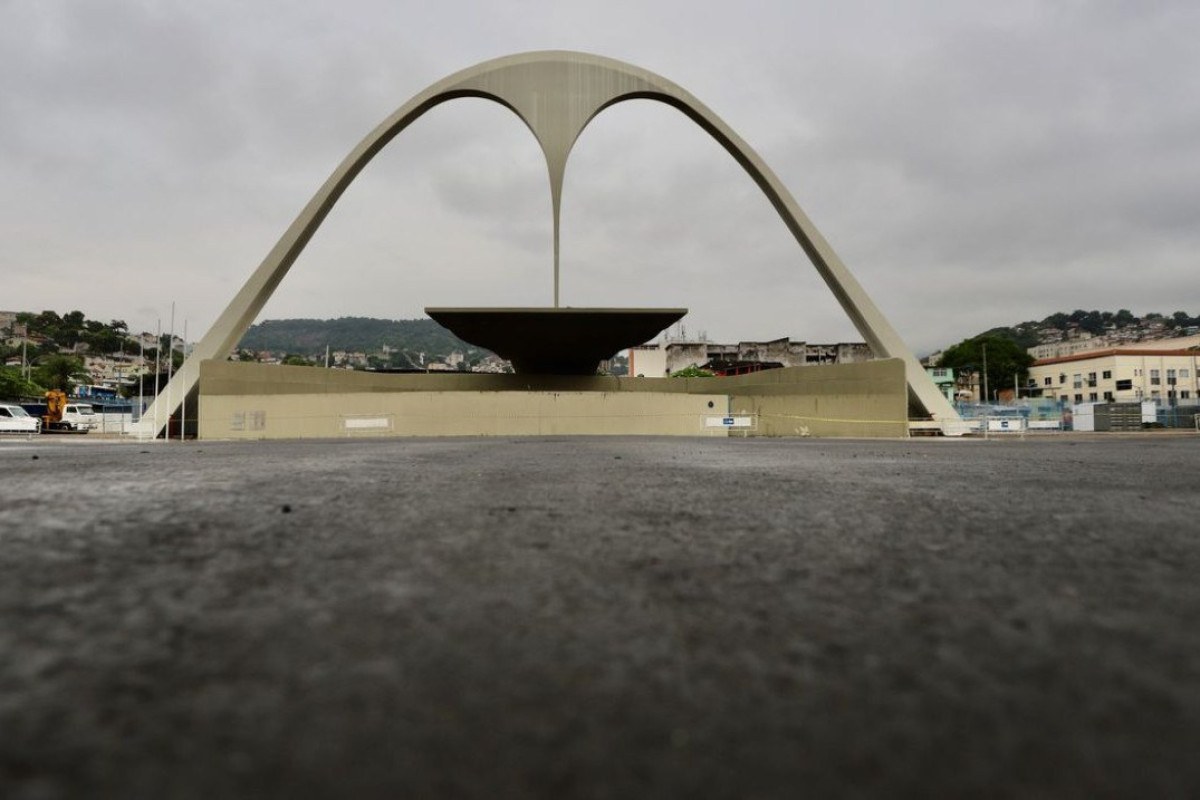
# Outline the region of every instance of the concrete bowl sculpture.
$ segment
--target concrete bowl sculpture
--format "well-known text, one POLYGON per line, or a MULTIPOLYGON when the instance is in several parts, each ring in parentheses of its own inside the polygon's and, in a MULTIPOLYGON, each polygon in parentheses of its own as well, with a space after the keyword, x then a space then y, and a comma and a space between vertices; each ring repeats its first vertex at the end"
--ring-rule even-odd
POLYGON ((600 362, 629 347, 645 343, 685 315, 688 309, 673 308, 425 308, 428 315, 463 340, 489 350, 510 361, 518 374, 594 375, 600 362))

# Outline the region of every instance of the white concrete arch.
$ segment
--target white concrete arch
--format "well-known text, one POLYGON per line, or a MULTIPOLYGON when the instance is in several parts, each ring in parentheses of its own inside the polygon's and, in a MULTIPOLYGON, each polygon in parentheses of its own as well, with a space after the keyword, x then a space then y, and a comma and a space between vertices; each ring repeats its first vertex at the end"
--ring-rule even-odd
POLYGON ((168 415, 156 407, 162 401, 170 413, 197 384, 200 361, 226 357, 250 325, 339 198, 370 160, 391 140, 431 108, 458 97, 481 97, 501 103, 522 119, 541 145, 549 169, 554 233, 554 299, 559 304, 559 225, 563 179, 570 151, 584 128, 605 108, 630 99, 650 99, 669 104, 686 114, 729 152, 766 195, 876 356, 904 359, 910 395, 937 421, 959 420, 955 410, 933 384, 915 357, 770 168, 724 121, 683 88, 662 77, 629 64, 596 55, 565 51, 543 51, 508 56, 484 62, 449 76, 416 95, 368 134, 331 174, 208 331, 144 417, 160 432, 168 415))

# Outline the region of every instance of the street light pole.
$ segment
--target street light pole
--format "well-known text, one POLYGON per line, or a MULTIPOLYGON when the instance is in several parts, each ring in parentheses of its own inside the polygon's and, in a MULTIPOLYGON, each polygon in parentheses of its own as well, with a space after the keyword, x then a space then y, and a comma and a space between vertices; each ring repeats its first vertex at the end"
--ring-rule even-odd
POLYGON ((984 402, 990 402, 990 395, 988 391, 987 360, 986 354, 987 348, 986 341, 982 346, 983 376, 983 386, 984 402))

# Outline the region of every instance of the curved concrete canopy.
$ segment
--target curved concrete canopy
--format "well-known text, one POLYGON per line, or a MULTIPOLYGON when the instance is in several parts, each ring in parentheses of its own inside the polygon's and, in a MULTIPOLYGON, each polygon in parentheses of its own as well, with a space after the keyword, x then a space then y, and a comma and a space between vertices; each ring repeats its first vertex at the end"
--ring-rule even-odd
POLYGON ((686 314, 688 309, 638 308, 425 308, 428 315, 463 340, 487 349, 510 361, 517 374, 594 375, 600 363, 622 350, 640 345, 652 339, 686 314))
POLYGON ((483 97, 508 107, 525 123, 541 145, 549 170, 554 232, 554 300, 557 308, 559 292, 559 225, 563 179, 569 153, 580 134, 597 114, 615 103, 638 98, 661 101, 680 110, 714 138, 732 155, 763 191, 876 356, 903 358, 910 394, 937 421, 959 420, 958 414, 931 381, 917 360, 767 164, 721 119, 682 87, 649 71, 606 57, 567 51, 544 51, 513 55, 487 61, 454 74, 430 86, 403 105, 363 139, 325 182, 197 345, 145 415, 159 433, 167 421, 158 406, 161 400, 171 412, 197 384, 201 360, 223 358, 235 346, 339 198, 358 174, 388 142, 431 108, 458 97, 483 97))

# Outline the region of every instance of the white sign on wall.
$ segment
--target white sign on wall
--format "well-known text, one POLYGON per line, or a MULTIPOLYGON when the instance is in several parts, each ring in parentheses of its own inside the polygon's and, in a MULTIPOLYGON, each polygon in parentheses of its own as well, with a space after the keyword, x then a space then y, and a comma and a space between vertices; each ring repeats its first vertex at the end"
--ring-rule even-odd
POLYGON ((753 428, 753 417, 749 416, 725 416, 723 417, 707 417, 705 423, 706 427, 713 428, 719 427, 741 429, 753 428))

